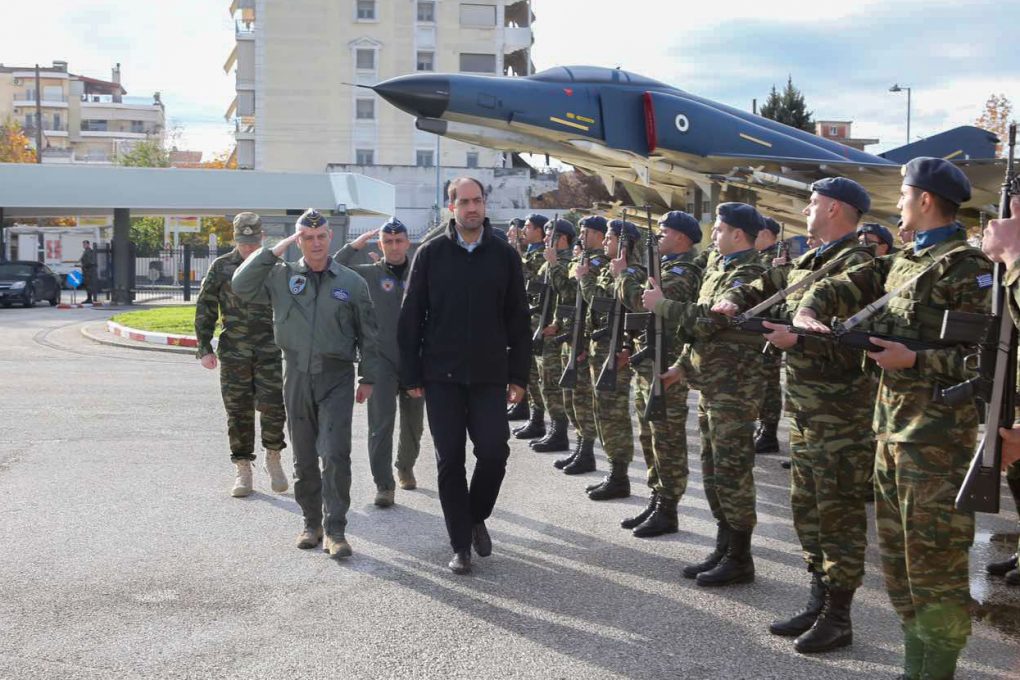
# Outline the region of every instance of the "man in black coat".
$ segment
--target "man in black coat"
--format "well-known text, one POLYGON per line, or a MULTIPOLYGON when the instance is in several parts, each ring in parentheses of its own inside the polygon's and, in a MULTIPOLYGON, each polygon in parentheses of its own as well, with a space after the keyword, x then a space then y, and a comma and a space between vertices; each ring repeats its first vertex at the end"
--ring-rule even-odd
POLYGON ((502 482, 509 453, 506 403, 517 404, 524 396, 528 380, 530 352, 530 325, 520 257, 508 243, 495 237, 486 217, 484 187, 476 179, 464 177, 451 181, 448 192, 453 216, 444 234, 421 245, 412 264, 398 325, 401 384, 412 396, 424 396, 437 458, 439 495, 454 555, 449 565, 454 573, 463 574, 471 571, 471 546, 481 557, 491 554, 491 541, 483 521, 491 514, 502 482), (465 476, 466 436, 472 440, 476 462, 469 489, 465 476))

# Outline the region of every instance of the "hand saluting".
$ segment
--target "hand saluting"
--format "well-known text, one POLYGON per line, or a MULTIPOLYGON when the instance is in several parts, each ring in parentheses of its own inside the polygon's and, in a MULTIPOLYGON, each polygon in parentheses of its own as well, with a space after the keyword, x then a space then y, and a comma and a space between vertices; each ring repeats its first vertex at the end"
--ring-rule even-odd
POLYGON ((619 277, 627 267, 626 250, 621 247, 619 256, 613 259, 610 264, 610 268, 611 274, 615 277, 619 277))
POLYGON ((660 300, 665 299, 657 280, 653 277, 649 277, 650 288, 644 291, 642 295, 642 305, 647 311, 654 312, 657 304, 660 300))

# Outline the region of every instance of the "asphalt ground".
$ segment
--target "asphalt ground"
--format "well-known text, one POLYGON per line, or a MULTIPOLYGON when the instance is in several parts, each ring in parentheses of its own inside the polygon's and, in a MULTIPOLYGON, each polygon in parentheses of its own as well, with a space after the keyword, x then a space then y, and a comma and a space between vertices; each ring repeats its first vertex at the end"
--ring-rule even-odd
MULTIPOLYGON (((688 426, 692 479, 680 509, 681 533, 655 539, 635 539, 617 523, 643 506, 646 496, 640 462, 630 466, 634 497, 595 504, 582 491, 598 474, 569 478, 552 469, 553 454, 536 454, 515 439, 501 499, 489 524, 495 547, 492 557, 476 558, 473 576, 454 576, 445 566, 450 554, 436 491, 434 453, 427 429, 414 492, 398 491, 395 508, 377 509, 367 460, 365 408, 356 406, 352 500, 348 536, 356 554, 344 564, 321 553, 292 547, 302 522, 292 494, 272 494, 263 471, 256 476, 257 492, 245 500, 228 497, 232 480, 217 375, 202 369, 190 353, 155 352, 96 343, 81 332, 101 335, 110 310, 0 309, 0 678, 784 678, 893 678, 901 666, 901 632, 882 585, 873 535, 868 551, 868 575, 854 603, 855 643, 847 649, 815 658, 794 653, 790 640, 769 635, 768 622, 796 611, 804 602, 808 580, 790 520, 788 472, 780 469, 780 456, 759 456, 756 468, 759 522, 753 545, 758 577, 752 585, 706 590, 679 576, 682 566, 701 559, 713 546, 714 526, 701 489, 694 408, 688 426)), ((1018 527, 1015 512, 980 516, 972 563, 975 630, 960 667, 959 678, 1020 677, 1020 590, 984 576, 983 564, 1008 555, 1018 527)))

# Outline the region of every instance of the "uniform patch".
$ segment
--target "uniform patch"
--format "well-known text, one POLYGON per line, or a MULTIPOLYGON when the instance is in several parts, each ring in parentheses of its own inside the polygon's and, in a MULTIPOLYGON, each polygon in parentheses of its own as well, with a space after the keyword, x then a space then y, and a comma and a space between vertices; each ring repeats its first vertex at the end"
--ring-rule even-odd
POLYGON ((978 288, 987 288, 993 286, 993 276, 990 272, 985 274, 981 274, 976 277, 978 288))
POLYGON ((601 264, 601 260, 596 257, 591 259, 590 264, 593 266, 598 266, 601 264))
POLYGON ((635 270, 633 267, 629 267, 624 270, 628 273, 632 273, 631 274, 635 272, 635 270))
POLYGON ((734 279, 731 284, 731 287, 738 287, 742 285, 742 280, 738 279, 734 279))
POLYGON ((670 269, 669 271, 674 274, 679 276, 684 274, 686 270, 684 267, 677 266, 670 269))
POLYGON ((380 280, 380 286, 384 292, 388 293, 394 291, 396 287, 396 280, 389 277, 387 277, 380 280))
POLYGON ((347 302, 350 298, 350 294, 348 290, 344 288, 333 288, 331 294, 333 298, 342 302, 347 302))
POLYGON ((301 293, 305 289, 307 282, 307 277, 300 275, 294 275, 289 280, 289 288, 292 294, 296 295, 301 293))

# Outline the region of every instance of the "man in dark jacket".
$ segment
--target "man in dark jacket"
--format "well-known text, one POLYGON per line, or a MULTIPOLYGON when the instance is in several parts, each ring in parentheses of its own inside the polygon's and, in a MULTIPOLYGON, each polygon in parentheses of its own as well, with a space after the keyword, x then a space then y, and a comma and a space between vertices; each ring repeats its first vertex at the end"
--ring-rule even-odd
POLYGON ((453 573, 464 574, 471 570, 471 546, 482 557, 491 554, 491 542, 484 523, 492 512, 505 472, 509 433, 505 402, 517 403, 523 398, 528 381, 531 338, 520 256, 509 244, 495 237, 486 217, 484 188, 476 179, 464 177, 449 184, 450 210, 454 216, 443 235, 425 242, 417 252, 410 273, 398 325, 401 384, 412 396, 424 396, 437 458, 439 495, 454 555, 449 565, 453 573), (471 437, 476 462, 469 489, 465 471, 466 434, 471 437))

